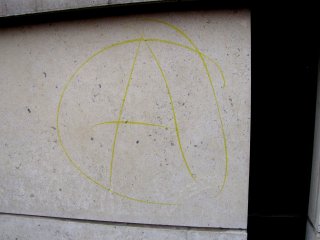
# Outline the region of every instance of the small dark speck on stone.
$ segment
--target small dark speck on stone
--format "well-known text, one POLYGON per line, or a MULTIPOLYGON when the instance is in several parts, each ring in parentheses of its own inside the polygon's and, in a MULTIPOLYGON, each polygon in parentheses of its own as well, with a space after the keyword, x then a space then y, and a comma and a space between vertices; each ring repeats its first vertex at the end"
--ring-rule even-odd
POLYGON ((98 88, 101 88, 101 84, 97 85, 100 87, 98 88))
POLYGON ((59 86, 55 86, 56 90, 58 87, 59 86))
POLYGON ((233 105, 232 98, 229 98, 229 100, 232 107, 233 105))
POLYGON ((43 72, 45 79, 47 75, 47 73, 46 72, 43 72))
POLYGON ((61 187, 60 189, 59 187, 59 191, 62 191, 61 187))
POLYGON ((194 145, 194 147, 197 147, 197 145, 194 145))
POLYGON ((93 137, 90 138, 92 142, 94 139, 93 137))
POLYGON ((136 144, 139 144, 139 140, 138 141, 137 139, 136 144))
POLYGON ((54 130, 56 130, 56 128, 54 126, 50 127, 54 130))
POLYGON ((27 110, 30 114, 31 112, 30 108, 27 108, 27 110))
POLYGON ((20 162, 19 166, 14 167, 18 170, 19 168, 20 170, 21 164, 20 162))
POLYGON ((30 197, 33 198, 34 196, 34 194, 30 194, 30 197))
POLYGON ((171 146, 174 146, 174 144, 175 143, 171 142, 171 146))

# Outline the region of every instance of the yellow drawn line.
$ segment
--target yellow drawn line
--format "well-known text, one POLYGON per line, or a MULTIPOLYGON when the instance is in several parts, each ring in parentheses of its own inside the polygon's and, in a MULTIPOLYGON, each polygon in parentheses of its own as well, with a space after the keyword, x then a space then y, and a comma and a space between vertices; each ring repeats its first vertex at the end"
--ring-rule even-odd
POLYGON ((60 145, 69 162, 75 167, 84 178, 92 182, 103 189, 107 190, 112 194, 116 195, 125 199, 132 200, 138 202, 150 204, 167 205, 177 205, 176 203, 160 202, 145 200, 131 197, 121 193, 113 191, 112 189, 107 187, 84 172, 77 163, 73 159, 69 153, 63 142, 61 134, 60 125, 60 115, 63 98, 66 92, 70 85, 75 79, 75 78, 84 67, 98 55, 111 49, 115 47, 137 42, 142 41, 142 38, 136 38, 118 42, 104 47, 101 49, 95 52, 84 61, 80 65, 75 71, 68 79, 63 88, 59 98, 56 115, 56 128, 59 145, 60 145))
POLYGON ((144 40, 148 42, 158 42, 167 44, 174 45, 184 48, 192 52, 194 52, 198 54, 200 53, 201 55, 205 57, 214 64, 217 68, 220 74, 221 78, 223 82, 223 89, 226 85, 226 82, 224 74, 222 69, 219 63, 207 55, 195 49, 180 43, 164 39, 154 38, 148 38, 144 40))
POLYGON ((123 198, 126 199, 142 203, 150 204, 165 205, 177 205, 176 203, 172 203, 160 202, 145 200, 132 197, 126 195, 112 190, 112 189, 107 187, 100 182, 91 177, 85 173, 73 159, 72 159, 64 145, 61 139, 60 129, 58 132, 58 136, 59 142, 62 147, 64 153, 67 157, 69 161, 80 173, 84 178, 94 183, 103 189, 104 189, 113 194, 123 198))
POLYGON ((95 124, 94 126, 110 124, 123 124, 140 125, 149 126, 158 127, 162 128, 169 129, 169 127, 164 125, 157 124, 151 123, 142 122, 134 121, 105 121, 107 122, 103 122, 95 124))
POLYGON ((206 61, 204 59, 203 55, 195 44, 188 35, 179 28, 169 23, 162 20, 156 19, 145 19, 146 21, 150 21, 159 23, 169 27, 170 28, 174 30, 188 40, 191 45, 192 45, 194 49, 198 54, 202 62, 209 80, 213 93, 215 102, 217 107, 219 120, 220 122, 224 143, 225 159, 225 170, 224 177, 222 185, 220 189, 220 192, 222 192, 226 183, 227 178, 228 176, 229 164, 227 144, 226 133, 225 135, 224 124, 222 118, 220 107, 216 93, 213 83, 213 81, 209 71, 208 68, 206 61))
POLYGON ((195 180, 195 176, 192 172, 186 159, 182 146, 180 138, 180 136, 178 124, 176 117, 175 108, 174 110, 174 105, 168 81, 158 60, 155 54, 150 46, 149 46, 147 42, 146 44, 158 68, 161 74, 166 86, 167 91, 170 101, 172 111, 173 115, 176 133, 179 147, 183 160, 188 171, 191 177, 195 180))
POLYGON ((76 70, 68 79, 61 92, 59 99, 56 115, 56 128, 58 139, 59 144, 61 147, 68 160, 79 172, 84 178, 92 182, 103 189, 117 196, 121 197, 125 199, 147 204, 168 205, 177 205, 176 203, 164 202, 151 201, 142 199, 135 198, 112 190, 112 189, 107 187, 84 172, 78 164, 74 160, 69 153, 62 140, 61 132, 60 127, 60 122, 59 124, 60 118, 61 108, 64 95, 72 81, 73 81, 82 68, 92 60, 96 56, 100 54, 105 51, 112 49, 114 47, 123 45, 136 42, 141 40, 141 38, 137 39, 134 39, 123 41, 107 46, 96 52, 86 59, 76 70))
POLYGON ((109 182, 110 186, 112 186, 112 182, 113 166, 114 159, 115 155, 115 151, 116 141, 117 139, 120 122, 122 115, 126 99, 130 85, 132 81, 132 77, 134 69, 139 52, 142 38, 141 39, 138 44, 138 46, 135 53, 133 62, 131 68, 129 77, 125 90, 124 97, 123 97, 119 113, 118 118, 116 125, 115 133, 112 148, 112 155, 110 163, 109 178, 109 182))
MULTIPOLYGON (((59 144, 61 147, 68 160, 79 172, 84 178, 92 182, 98 186, 110 192, 110 193, 126 199, 138 202, 150 204, 167 205, 178 205, 175 203, 159 202, 140 199, 128 196, 124 194, 117 192, 113 191, 112 189, 107 187, 84 172, 77 163, 73 160, 64 144, 62 140, 61 132, 59 122, 61 109, 63 98, 65 94, 71 83, 83 68, 98 55, 111 49, 115 47, 122 46, 128 44, 144 41, 157 42, 169 44, 181 47, 205 57, 210 61, 214 63, 218 69, 220 73, 223 80, 225 87, 225 80, 223 72, 219 64, 208 56, 203 53, 198 50, 200 49, 194 49, 188 46, 172 41, 162 39, 150 38, 139 38, 131 39, 122 41, 106 46, 99 50, 95 52, 84 61, 80 65, 75 71, 68 79, 63 88, 59 98, 56 115, 56 128, 58 139, 59 144)), ((228 173, 228 158, 227 153, 226 140, 224 130, 222 130, 224 137, 226 156, 226 172, 223 187, 225 184, 228 173)), ((211 84, 212 89, 214 84, 211 84)), ((156 20, 150 19, 154 22, 156 20)), ((212 82, 211 78, 208 79, 212 82)), ((163 22, 159 20, 160 23, 163 22)), ((220 117, 220 122, 222 121, 220 117)), ((221 192, 223 188, 222 186, 221 192)), ((172 27, 176 28, 175 26, 172 27)))

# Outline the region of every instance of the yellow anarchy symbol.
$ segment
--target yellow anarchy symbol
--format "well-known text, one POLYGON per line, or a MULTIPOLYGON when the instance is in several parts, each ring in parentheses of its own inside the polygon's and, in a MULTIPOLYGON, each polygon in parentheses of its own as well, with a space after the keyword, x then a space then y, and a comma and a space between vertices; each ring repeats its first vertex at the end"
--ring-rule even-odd
POLYGON ((228 154, 227 141, 219 103, 210 72, 208 68, 207 61, 212 62, 217 68, 223 81, 223 88, 225 85, 225 80, 223 72, 219 64, 214 60, 199 50, 198 48, 188 35, 179 28, 171 24, 161 20, 153 19, 143 19, 146 21, 157 23, 169 28, 169 29, 173 30, 189 42, 190 46, 178 42, 157 38, 146 38, 142 35, 141 37, 118 42, 112 44, 104 47, 98 51, 94 53, 83 62, 80 65, 68 79, 63 88, 59 98, 56 115, 56 129, 59 143, 62 148, 64 154, 73 167, 77 169, 78 171, 84 178, 115 195, 125 199, 148 204, 171 205, 175 205, 178 203, 162 202, 153 201, 132 197, 127 195, 113 190, 112 186, 113 168, 117 144, 117 140, 120 126, 125 124, 134 125, 141 125, 150 127, 154 127, 162 129, 168 129, 168 126, 152 123, 140 121, 131 121, 123 119, 123 112, 126 100, 131 83, 134 70, 141 45, 145 44, 152 57, 163 80, 166 87, 166 91, 170 101, 171 109, 174 125, 175 134, 179 149, 180 155, 186 170, 191 178, 196 182, 195 174, 193 173, 185 155, 181 140, 179 125, 177 119, 175 108, 168 80, 158 58, 152 48, 150 43, 155 42, 178 47, 186 50, 194 54, 200 58, 207 78, 210 84, 214 100, 215 106, 217 110, 220 130, 223 141, 225 166, 224 169, 224 176, 220 188, 220 192, 224 189, 228 175, 228 154), (60 116, 64 98, 66 92, 81 70, 91 61, 97 56, 112 49, 129 44, 135 44, 137 45, 135 50, 134 57, 131 67, 128 81, 127 81, 118 116, 116 120, 96 123, 93 127, 97 127, 103 125, 115 125, 115 131, 112 144, 110 165, 108 175, 109 185, 104 184, 91 176, 80 167, 71 155, 63 141, 61 130, 60 116))

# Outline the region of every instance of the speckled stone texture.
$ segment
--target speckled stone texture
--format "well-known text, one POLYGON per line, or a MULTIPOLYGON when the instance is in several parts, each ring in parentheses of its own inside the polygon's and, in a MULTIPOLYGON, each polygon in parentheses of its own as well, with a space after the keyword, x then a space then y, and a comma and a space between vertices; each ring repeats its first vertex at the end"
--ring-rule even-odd
POLYGON ((43 13, 47 12, 68 10, 85 8, 100 7, 105 7, 117 5, 126 5, 143 3, 154 2, 160 2, 164 0, 61 0, 57 1, 47 0, 0 0, 0 17, 16 16, 20 15, 31 14, 43 13))
POLYGON ((201 227, 246 229, 247 223, 250 114, 250 14, 246 11, 215 11, 211 12, 166 13, 153 15, 116 17, 42 24, 0 30, 0 87, 1 91, 0 100, 0 212, 121 222, 201 227))
POLYGON ((28 217, 0 215, 0 240, 39 240, 48 239, 71 240, 85 240, 89 239, 96 240, 135 240, 139 239, 148 240, 229 240, 246 240, 246 232, 239 230, 199 230, 179 228, 157 227, 129 226, 124 224, 116 225, 101 223, 92 223, 68 221, 51 219, 28 217))

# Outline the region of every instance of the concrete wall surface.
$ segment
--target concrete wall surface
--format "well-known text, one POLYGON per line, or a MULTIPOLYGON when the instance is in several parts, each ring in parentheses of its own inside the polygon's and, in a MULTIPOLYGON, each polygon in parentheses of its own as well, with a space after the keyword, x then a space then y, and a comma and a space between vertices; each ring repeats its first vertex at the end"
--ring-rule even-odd
POLYGON ((0 176, 0 212, 18 214, 90 220, 160 225, 238 229, 247 229, 249 158, 250 114, 250 48, 250 15, 248 11, 208 11, 202 12, 167 13, 138 16, 127 16, 42 24, 0 29, 0 90, 0 176))
POLYGON ((313 227, 309 221, 307 222, 306 233, 306 240, 320 240, 320 233, 316 231, 314 227, 313 227))
POLYGON ((68 10, 86 8, 94 7, 109 6, 129 4, 133 4, 151 2, 161 2, 161 0, 89 0, 61 0, 57 1, 47 0, 0 0, 0 17, 4 17, 22 15, 29 14, 42 13, 46 12, 68 10))
POLYGON ((151 227, 118 225, 102 223, 90 223, 70 221, 33 217, 0 215, 0 239, 5 240, 36 240, 51 239, 68 240, 72 239, 81 240, 85 240, 89 239, 96 240, 135 240, 139 239, 150 240, 225 240, 246 240, 246 232, 242 230, 202 230, 186 229, 182 228, 178 229, 165 227, 151 227))

